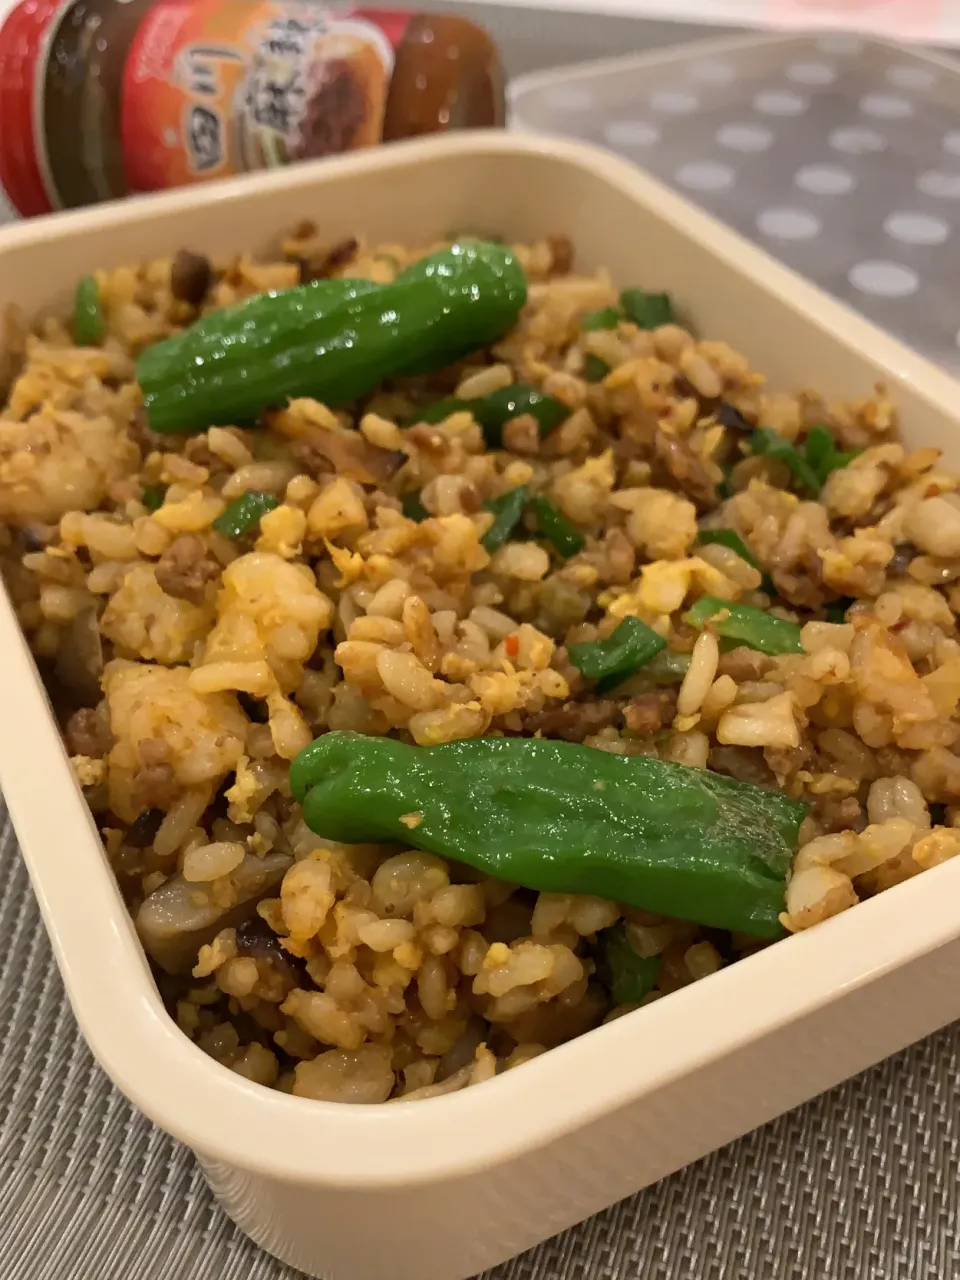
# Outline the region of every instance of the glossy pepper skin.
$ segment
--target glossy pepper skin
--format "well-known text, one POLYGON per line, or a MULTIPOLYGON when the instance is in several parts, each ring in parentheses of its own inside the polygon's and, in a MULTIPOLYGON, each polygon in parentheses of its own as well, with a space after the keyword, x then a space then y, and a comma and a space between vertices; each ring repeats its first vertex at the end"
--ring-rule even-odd
POLYGON ((486 738, 422 747, 346 732, 329 732, 305 749, 291 766, 290 783, 308 826, 323 837, 350 843, 395 841, 454 859, 490 875, 535 890, 595 895, 701 924, 766 937, 780 936, 786 881, 806 806, 785 796, 709 772, 651 758, 620 756, 565 742, 527 738, 486 738))
POLYGON ((263 296, 203 318, 191 328, 143 351, 136 366, 150 428, 159 432, 191 432, 222 424, 252 425, 260 412, 299 396, 312 396, 334 406, 349 402, 391 376, 436 369, 500 337, 511 327, 526 299, 526 279, 510 250, 500 245, 468 241, 416 263, 388 286, 357 280, 324 280, 263 296))

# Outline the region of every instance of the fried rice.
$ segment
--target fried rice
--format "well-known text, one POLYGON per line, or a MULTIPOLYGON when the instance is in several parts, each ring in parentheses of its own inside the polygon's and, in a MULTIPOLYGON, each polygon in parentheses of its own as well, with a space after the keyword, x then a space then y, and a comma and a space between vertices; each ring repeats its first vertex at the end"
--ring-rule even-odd
POLYGON ((515 249, 530 281, 528 305, 506 339, 441 374, 393 383, 346 411, 295 399, 255 432, 220 426, 187 438, 150 433, 133 367, 137 352, 214 309, 303 279, 304 264, 385 283, 433 247, 327 245, 304 225, 282 242, 275 260, 211 264, 194 254, 96 273, 108 334, 100 347, 77 348, 64 319, 6 316, 5 406, 0 417, 0 554, 5 582, 57 709, 75 771, 173 1018, 202 1050, 245 1078, 307 1098, 366 1103, 433 1097, 484 1081, 635 1007, 615 1004, 596 957, 596 936, 621 921, 635 953, 662 959, 648 1004, 768 944, 590 897, 527 891, 411 848, 339 845, 308 830, 288 786, 289 762, 319 733, 341 728, 429 745, 493 734, 550 737, 624 755, 652 756, 784 791, 809 803, 781 917, 787 931, 802 931, 960 853, 960 652, 954 616, 960 600, 960 495, 933 448, 908 452, 897 440, 897 413, 881 386, 861 400, 827 405, 815 390, 771 390, 736 350, 681 327, 582 329, 584 315, 617 303, 618 288, 606 274, 576 275, 566 237, 515 249), (627 616, 653 627, 682 661, 598 695, 569 658, 568 645, 605 638, 627 616), (528 414, 512 420, 494 451, 468 409, 429 425, 416 412, 441 396, 480 397, 523 379, 571 410, 544 440, 528 414), (493 518, 483 504, 520 485, 547 496, 586 539, 585 548, 565 561, 535 537, 515 536, 490 555, 481 541, 493 518), (693 629, 682 616, 703 595, 766 609, 801 626, 803 653, 770 656, 693 629), (745 448, 756 424, 796 444, 822 424, 854 459, 830 474, 815 501, 780 460, 745 448), (230 500, 256 490, 279 500, 248 539, 231 540, 212 527, 230 500), (734 529, 754 563, 702 532, 734 529), (403 499, 416 493, 427 518, 405 516, 403 499), (599 382, 584 376, 591 357, 607 370, 599 382))

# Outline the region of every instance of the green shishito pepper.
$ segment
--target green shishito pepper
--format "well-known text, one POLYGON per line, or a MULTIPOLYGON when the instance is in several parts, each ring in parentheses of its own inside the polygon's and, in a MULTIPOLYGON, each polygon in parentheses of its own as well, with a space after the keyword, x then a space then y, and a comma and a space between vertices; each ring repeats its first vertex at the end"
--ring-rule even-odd
POLYGON ((298 396, 310 396, 336 407, 370 391, 381 381, 394 376, 432 371, 501 337, 513 324, 526 299, 526 279, 510 250, 491 243, 473 242, 455 245, 413 265, 388 286, 360 280, 324 280, 255 298, 202 318, 192 327, 143 351, 136 366, 150 428, 159 432, 191 432, 222 424, 248 425, 263 411, 298 396))
POLYGON ((774 655, 804 652, 801 642, 801 628, 795 623, 777 617, 762 610, 713 597, 704 596, 684 616, 684 621, 701 631, 709 624, 720 637, 770 655, 774 655))
POLYGON ((661 966, 661 956, 640 957, 629 942, 625 927, 621 924, 602 931, 598 936, 600 947, 601 969, 615 1004, 639 1004, 655 986, 661 966))
POLYGON ((103 339, 106 329, 97 283, 94 277, 88 275, 80 279, 76 287, 73 320, 73 333, 75 342, 80 346, 93 346, 99 344, 103 339))
POLYGON ((433 747, 412 746, 390 739, 334 730, 313 741, 292 763, 289 782, 309 828, 323 837, 348 843, 398 842, 456 860, 486 874, 532 890, 595 895, 704 925, 766 937, 780 936, 786 880, 807 806, 786 796, 707 771, 645 757, 620 756, 575 744, 536 738, 489 738, 453 742, 433 747))
POLYGON ((542 439, 563 422, 572 413, 568 406, 528 384, 518 383, 497 390, 482 398, 448 397, 429 406, 417 415, 415 421, 431 424, 443 422, 455 413, 469 411, 481 428, 486 444, 491 448, 501 448, 503 443, 503 427, 510 421, 522 415, 531 415, 537 423, 539 435, 542 439))
POLYGON ((584 675, 598 681, 598 692, 604 692, 617 686, 666 648, 666 641, 651 628, 635 617, 625 617, 605 640, 593 642, 575 643, 568 646, 569 661, 584 675))
POLYGON ((279 499, 270 493, 261 491, 249 491, 230 503, 222 514, 213 521, 214 530, 227 538, 238 539, 246 535, 259 524, 262 517, 279 505, 279 499))

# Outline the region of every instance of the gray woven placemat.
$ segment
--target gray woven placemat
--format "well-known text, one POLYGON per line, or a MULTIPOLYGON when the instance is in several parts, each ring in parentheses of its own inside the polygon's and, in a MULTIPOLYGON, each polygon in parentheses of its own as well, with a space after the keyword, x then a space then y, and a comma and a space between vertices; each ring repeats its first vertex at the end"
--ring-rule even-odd
MULTIPOLYGON (((960 1106, 956 1092, 960 1036, 959 1024, 733 1145, 487 1275, 486 1280, 872 1280, 949 1280, 960 1275, 957 1216, 960 1205, 960 1106)), ((4 1280, 295 1280, 299 1274, 262 1254, 218 1210, 190 1153, 151 1125, 111 1086, 88 1052, 72 1017, 12 833, 0 808, 0 1177, 0 1277, 4 1280)))

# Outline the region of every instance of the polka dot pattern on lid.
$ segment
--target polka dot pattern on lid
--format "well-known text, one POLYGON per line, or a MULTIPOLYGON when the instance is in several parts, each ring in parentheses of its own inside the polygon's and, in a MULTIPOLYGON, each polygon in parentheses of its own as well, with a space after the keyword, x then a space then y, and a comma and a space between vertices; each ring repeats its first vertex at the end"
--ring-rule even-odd
POLYGON ((774 141, 774 134, 772 130, 760 124, 734 123, 721 127, 717 133, 717 142, 723 147, 729 150, 748 153, 768 151, 774 141))
POLYGON ((762 211, 756 220, 758 230, 765 236, 778 240, 810 240, 818 235, 822 226, 821 219, 807 210, 792 208, 773 208, 762 211))
POLYGON ((681 186, 693 191, 714 192, 727 190, 734 185, 735 175, 734 170, 728 165, 708 160, 689 162, 681 167, 675 173, 676 180, 681 186))
POLYGON ((946 241, 950 234, 950 226, 944 219, 923 213, 915 212, 895 212, 887 217, 884 223, 884 229, 891 238, 905 244, 914 245, 937 245, 946 241))
POLYGON ((816 195, 839 195, 846 194, 854 189, 856 182, 855 176, 849 170, 839 166, 825 164, 806 166, 797 172, 794 180, 796 185, 803 190, 816 195))
POLYGON ((960 199, 960 173, 948 172, 937 170, 930 170, 920 174, 917 180, 917 189, 925 195, 943 199, 954 200, 960 199))
POLYGON ((818 86, 824 86, 832 84, 837 78, 838 73, 835 67, 825 62, 796 62, 787 67, 786 74, 788 79, 799 84, 818 86))
POLYGON ((650 104, 655 110, 668 114, 685 115, 696 111, 700 101, 695 93, 679 90, 662 90, 650 94, 650 104))
POLYGON ((613 120, 604 126, 604 139, 611 147, 629 149, 637 147, 649 147, 654 145, 661 139, 661 132, 658 127, 642 120, 631 120, 613 120))
POLYGON ((885 137, 874 129, 854 126, 836 129, 829 134, 828 141, 831 148, 846 155, 861 156, 883 151, 888 145, 885 137))
POLYGON ((560 72, 540 90, 533 128, 575 135, 611 148, 759 245, 771 255, 960 375, 960 68, 901 47, 840 31, 811 37, 794 34, 732 41, 719 52, 694 48, 604 64, 564 82, 560 72))
POLYGON ((757 111, 767 115, 788 117, 800 115, 806 110, 809 104, 807 98, 798 93, 790 91, 769 90, 757 93, 753 104, 757 111))
POLYGON ((887 298, 901 298, 911 295, 919 289, 920 281, 917 272, 910 268, 894 262, 879 260, 871 260, 858 263, 849 271, 849 278, 854 287, 866 294, 887 298))
POLYGON ((902 119, 911 116, 914 111, 913 105, 909 99, 898 95, 882 93, 871 93, 864 96, 860 101, 860 109, 865 115, 879 119, 890 120, 902 119))
POLYGON ((891 66, 887 71, 886 78, 889 83, 899 89, 920 91, 930 89, 936 82, 937 78, 936 74, 932 69, 911 64, 891 66))

